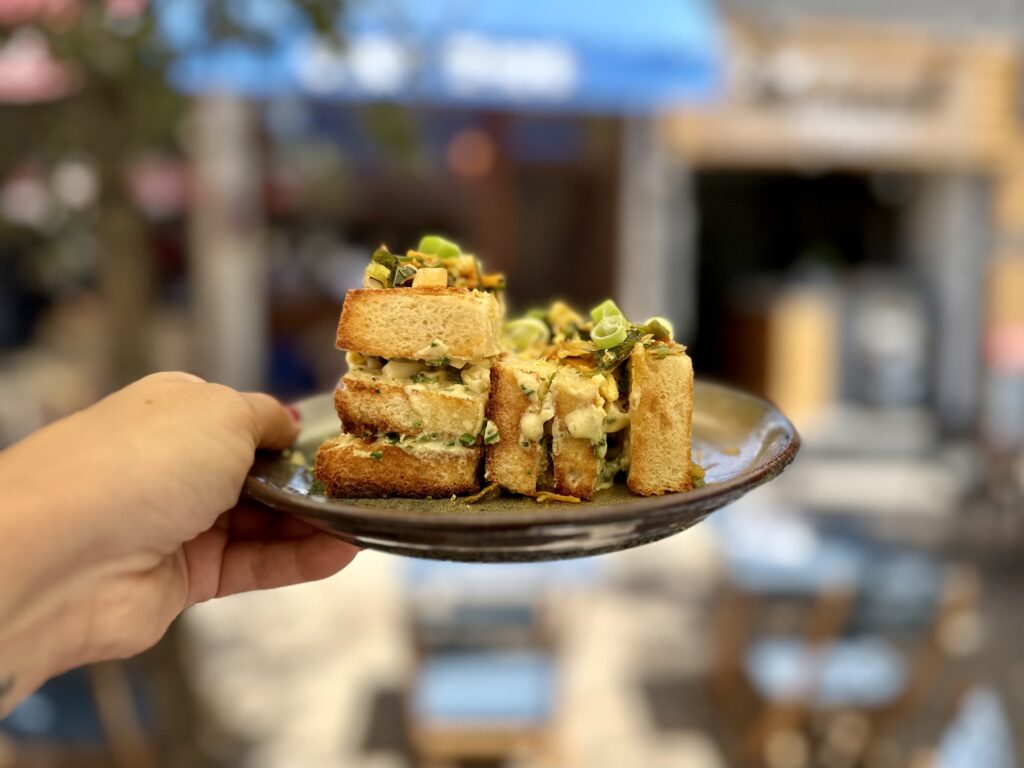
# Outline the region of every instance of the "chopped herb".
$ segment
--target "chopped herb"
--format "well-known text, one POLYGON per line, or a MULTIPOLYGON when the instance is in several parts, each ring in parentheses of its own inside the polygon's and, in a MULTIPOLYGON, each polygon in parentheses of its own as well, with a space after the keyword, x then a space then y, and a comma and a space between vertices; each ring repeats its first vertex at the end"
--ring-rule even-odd
POLYGON ((373 450, 375 451, 371 451, 369 455, 371 459, 376 460, 382 459, 383 455, 382 451, 378 450, 373 450))
POLYGON ((385 441, 393 445, 398 444, 400 440, 400 435, 395 432, 390 432, 385 434, 385 441))
POLYGON ((397 287, 401 286, 413 278, 414 278, 418 270, 415 266, 408 264, 399 265, 394 272, 393 286, 397 287))
POLYGON ((465 447, 469 447, 476 442, 476 436, 468 433, 463 433, 459 438, 459 442, 465 447))
POLYGON ((430 380, 426 374, 422 373, 418 373, 410 376, 410 381, 415 384, 425 384, 430 380))
POLYGON ((670 340, 672 335, 671 331, 662 321, 657 318, 651 318, 648 322, 641 326, 635 326, 636 330, 642 335, 650 335, 659 341, 670 340))
POLYGON ((605 350, 597 356, 598 369, 602 372, 610 371, 616 368, 628 358, 634 346, 640 339, 642 334, 634 327, 628 331, 625 339, 617 345, 605 350))
POLYGON ((421 428, 423 424, 421 420, 418 419, 413 422, 412 426, 415 428, 421 428))
POLYGON ((397 257, 389 251, 386 245, 381 245, 373 254, 371 258, 372 263, 381 265, 388 270, 388 284, 390 284, 395 273, 399 266, 399 262, 397 257))
POLYGON ((527 385, 520 384, 520 387, 524 394, 528 397, 532 396, 535 392, 534 390, 526 386, 527 385))
POLYGON ((309 485, 308 494, 312 496, 321 495, 326 495, 326 488, 322 482, 318 479, 314 479, 309 485))
POLYGON ((430 346, 435 348, 438 347, 440 342, 437 340, 433 340, 430 345, 430 346))
POLYGON ((438 433, 434 433, 426 433, 422 435, 417 438, 417 442, 429 442, 438 439, 438 433))
POLYGON ((530 441, 525 439, 521 439, 520 442, 520 447, 524 449, 529 449, 531 445, 530 441))
POLYGON ((485 419, 482 429, 485 445, 492 445, 500 441, 500 433, 496 424, 492 421, 488 419, 485 419))
POLYGON ((456 445, 456 441, 452 440, 454 441, 449 441, 444 445, 447 447, 453 447, 456 445))
POLYGON ((450 359, 446 356, 445 356, 431 360, 424 361, 427 366, 432 367, 441 367, 446 366, 450 364, 450 359))

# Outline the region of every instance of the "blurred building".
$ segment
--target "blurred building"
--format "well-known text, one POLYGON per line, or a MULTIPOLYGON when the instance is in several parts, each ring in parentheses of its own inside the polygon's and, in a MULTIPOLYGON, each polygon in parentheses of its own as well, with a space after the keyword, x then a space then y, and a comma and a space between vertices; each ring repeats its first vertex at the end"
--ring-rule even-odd
MULTIPOLYGON (((409 71, 389 47, 303 48, 297 88, 275 88, 286 79, 273 52, 230 49, 224 60, 246 59, 241 89, 224 89, 198 64, 166 132, 149 133, 122 167, 126 194, 112 206, 102 195, 124 135, 74 153, 26 148, 30 137, 83 123, 93 141, 126 120, 97 120, 94 101, 77 113, 59 111, 74 81, 34 27, 44 4, 0 2, 0 56, 0 115, 16 127, 0 143, 0 447, 96 399, 132 372, 184 367, 221 381, 296 398, 332 388, 344 363, 332 344, 342 295, 360 282, 369 250, 380 241, 402 250, 425 232, 444 232, 508 275, 513 306, 522 309, 558 294, 584 306, 614 295, 632 316, 671 315, 702 376, 724 379, 768 395, 794 418, 806 439, 801 459, 764 493, 676 539, 602 560, 571 590, 522 588, 529 600, 510 603, 488 587, 462 603, 454 595, 477 581, 441 567, 433 587, 407 577, 421 567, 367 552, 339 580, 269 595, 251 595, 194 610, 143 670, 66 678, 0 730, 0 768, 71 751, 70 765, 109 765, 106 741, 143 739, 168 766, 406 766, 415 762, 416 742, 438 742, 413 714, 440 677, 458 692, 481 666, 435 666, 436 657, 493 635, 524 635, 538 686, 527 691, 530 719, 520 733, 563 750, 509 764, 806 768, 1008 767, 1023 758, 1024 675, 1019 604, 1024 527, 1024 84, 1021 72, 1024 9, 1019 2, 721 0, 699 12, 687 40, 707 34, 719 56, 700 98, 637 108, 629 87, 597 104, 546 109, 535 101, 565 92, 567 73, 557 45, 539 48, 540 65, 520 67, 530 50, 462 49, 461 70, 476 90, 465 101, 383 97, 409 71), (55 712, 88 712, 93 697, 107 707, 107 719, 82 714, 89 749, 67 748, 55 712), (130 707, 133 686, 162 704, 120 728, 109 707, 130 707), (503 76, 533 90, 534 104, 489 101, 503 76), (829 661, 829 683, 792 694, 813 657, 829 661), (344 94, 353 61, 361 84, 377 96, 344 94)), ((132 76, 119 109, 163 115, 151 83, 132 76)), ((125 16, 97 17, 113 44, 134 40, 139 3, 125 16)), ((600 2, 593 12, 616 13, 625 39, 630 5, 600 2)), ((254 5, 253 22, 273 29, 277 4, 254 5)), ((511 8, 551 11, 541 0, 511 8)))

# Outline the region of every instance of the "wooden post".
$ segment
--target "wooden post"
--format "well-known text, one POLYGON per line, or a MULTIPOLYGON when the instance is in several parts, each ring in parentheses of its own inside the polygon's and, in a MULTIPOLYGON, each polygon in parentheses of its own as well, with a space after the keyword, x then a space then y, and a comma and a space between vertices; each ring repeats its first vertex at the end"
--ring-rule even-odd
POLYGON ((192 144, 193 190, 190 223, 190 268, 194 305, 194 337, 198 373, 206 378, 241 389, 261 388, 265 385, 268 356, 268 263, 264 240, 262 181, 252 108, 238 98, 218 95, 200 98, 194 106, 192 144))
POLYGON ((666 316, 676 325, 676 337, 684 341, 694 333, 696 320, 696 283, 695 208, 692 198, 689 172, 665 150, 650 116, 624 117, 622 128, 619 215, 619 237, 616 264, 615 292, 626 316, 639 323, 652 316, 666 316))

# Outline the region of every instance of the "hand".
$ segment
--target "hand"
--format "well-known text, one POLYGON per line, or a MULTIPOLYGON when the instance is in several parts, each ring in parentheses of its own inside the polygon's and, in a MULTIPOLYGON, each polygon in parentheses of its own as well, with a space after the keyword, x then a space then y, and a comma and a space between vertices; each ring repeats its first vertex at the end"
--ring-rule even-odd
POLYGON ((294 519, 249 505, 237 506, 240 489, 257 448, 281 449, 293 443, 299 428, 281 403, 264 394, 244 394, 179 372, 152 375, 116 393, 92 407, 48 427, 0 455, 0 651, 0 716, 47 678, 75 665, 136 654, 155 643, 182 609, 214 597, 320 579, 339 571, 353 559, 357 549, 294 519))

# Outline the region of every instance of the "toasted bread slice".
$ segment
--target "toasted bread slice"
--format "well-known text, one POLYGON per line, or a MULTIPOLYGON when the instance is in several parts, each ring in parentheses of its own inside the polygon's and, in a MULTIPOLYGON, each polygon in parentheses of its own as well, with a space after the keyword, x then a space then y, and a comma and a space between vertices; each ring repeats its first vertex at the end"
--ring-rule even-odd
POLYGON ((572 366, 562 365, 551 387, 555 413, 552 425, 552 444, 551 449, 555 492, 588 500, 592 498, 597 487, 600 464, 597 448, 598 443, 604 439, 603 425, 604 413, 598 383, 572 366), (574 426, 578 416, 593 416, 588 421, 596 421, 596 426, 585 436, 573 436, 573 432, 582 435, 582 431, 574 426))
POLYGON ((449 388, 410 383, 361 372, 349 372, 341 380, 335 391, 335 407, 346 432, 358 435, 368 432, 395 432, 405 435, 435 434, 443 438, 457 438, 464 434, 476 435, 482 432, 487 395, 474 393, 460 385, 449 388))
POLYGON ((670 354, 664 354, 664 344, 661 352, 649 350, 637 343, 630 356, 629 365, 630 391, 630 429, 631 459, 627 482, 629 490, 636 494, 647 496, 692 489, 691 468, 691 444, 693 376, 692 362, 681 345, 669 344, 670 354))
POLYGON ((417 360, 439 361, 445 358, 468 361, 497 356, 500 352, 502 310, 493 293, 450 287, 408 288, 351 290, 347 292, 337 331, 336 344, 338 348, 391 359, 398 358, 417 360))
POLYGON ((487 407, 487 417, 498 427, 499 441, 486 446, 485 478, 516 494, 531 495, 537 491, 539 477, 547 459, 544 437, 544 423, 552 416, 550 400, 547 396, 552 376, 557 369, 553 364, 541 361, 526 361, 510 358, 497 361, 491 369, 490 397, 487 407))
POLYGON ((459 445, 449 447, 439 443, 404 447, 379 440, 369 443, 347 433, 323 442, 317 453, 315 473, 329 495, 341 497, 383 497, 392 496, 441 498, 455 494, 466 494, 478 491, 480 487, 478 471, 483 451, 478 447, 465 448, 459 445))

